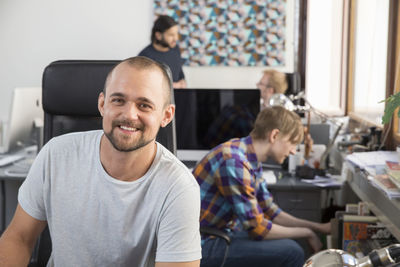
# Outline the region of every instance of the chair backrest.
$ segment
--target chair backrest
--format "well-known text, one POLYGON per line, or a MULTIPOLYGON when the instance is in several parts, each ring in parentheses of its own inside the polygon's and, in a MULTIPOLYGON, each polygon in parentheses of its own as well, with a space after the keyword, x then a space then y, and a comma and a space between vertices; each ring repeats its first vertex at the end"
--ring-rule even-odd
MULTIPOLYGON (((61 61, 56 61, 48 65, 44 70, 42 84, 43 92, 42 99, 44 114, 44 145, 53 137, 67 133, 81 131, 100 129, 102 128, 102 120, 97 105, 98 95, 103 89, 106 77, 109 72, 119 61, 89 60, 65 60, 61 61)), ((37 253, 33 257, 36 263, 31 266, 45 266, 50 255, 51 251, 51 242, 48 230, 47 228, 40 238, 39 247, 37 247, 37 253)), ((176 154, 176 143, 175 120, 166 127, 162 129, 161 127, 156 139, 173 153, 176 154)))
MULTIPOLYGON (((101 119, 97 105, 98 94, 103 90, 105 80, 108 73, 119 61, 89 60, 64 60, 62 61, 56 61, 47 66, 44 71, 42 84, 43 90, 44 130, 44 144, 53 137, 63 134, 71 132, 100 129, 102 128, 101 119)), ((161 128, 157 136, 157 140, 176 155, 176 144, 175 119, 167 127, 161 128)))

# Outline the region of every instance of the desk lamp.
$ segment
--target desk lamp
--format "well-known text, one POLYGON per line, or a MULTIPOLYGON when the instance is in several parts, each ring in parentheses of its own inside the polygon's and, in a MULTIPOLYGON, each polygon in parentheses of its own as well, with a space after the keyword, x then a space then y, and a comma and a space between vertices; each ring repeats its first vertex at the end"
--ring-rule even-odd
POLYGON ((333 147, 335 141, 342 127, 343 127, 343 123, 338 123, 335 119, 316 109, 308 102, 304 95, 304 92, 301 92, 296 95, 287 96, 283 94, 276 94, 272 95, 269 101, 269 106, 281 106, 291 111, 302 111, 302 112, 306 111, 310 112, 311 111, 316 114, 321 118, 322 118, 323 122, 329 121, 337 126, 337 128, 334 135, 327 146, 320 159, 320 164, 319 169, 326 170, 326 159, 329 153, 333 147), (295 105, 292 101, 296 100, 303 99, 305 103, 305 106, 295 105))
POLYGON ((374 250, 366 256, 362 258, 358 259, 352 255, 342 250, 336 249, 329 249, 321 251, 315 254, 308 259, 302 267, 369 267, 390 266, 394 266, 393 264, 400 262, 400 244, 393 244, 386 247, 380 249, 374 250))

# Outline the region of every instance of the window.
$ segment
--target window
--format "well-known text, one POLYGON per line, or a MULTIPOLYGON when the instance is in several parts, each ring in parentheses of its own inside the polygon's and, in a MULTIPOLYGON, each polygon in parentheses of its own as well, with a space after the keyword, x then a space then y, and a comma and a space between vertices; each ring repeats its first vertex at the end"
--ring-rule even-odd
POLYGON ((345 57, 345 40, 343 37, 346 32, 346 1, 330 0, 309 0, 307 4, 308 5, 307 14, 307 37, 306 70, 305 84, 307 100, 317 109, 329 114, 343 115, 345 106, 345 83, 342 82, 343 78, 343 69, 345 57))
POLYGON ((384 103, 378 103, 385 98, 386 92, 388 41, 389 0, 364 0, 360 1, 356 1, 354 12, 352 14, 354 23, 353 40, 353 59, 354 65, 350 73, 354 79, 352 84, 353 92, 352 106, 351 111, 366 120, 375 124, 380 125, 384 109, 384 103))

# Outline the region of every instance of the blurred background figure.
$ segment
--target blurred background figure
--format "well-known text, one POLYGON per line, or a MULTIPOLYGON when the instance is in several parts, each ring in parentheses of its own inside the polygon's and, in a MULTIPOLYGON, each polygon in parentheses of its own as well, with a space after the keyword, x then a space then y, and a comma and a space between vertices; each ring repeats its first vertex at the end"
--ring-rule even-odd
POLYGON ((151 43, 140 52, 138 56, 145 56, 157 61, 168 65, 171 70, 173 78, 173 88, 185 88, 187 87, 184 75, 182 68, 183 62, 180 52, 179 47, 177 44, 179 37, 178 29, 178 24, 172 17, 165 15, 161 15, 154 23, 151 34, 151 43))
POLYGON ((262 109, 268 106, 269 106, 269 100, 273 94, 284 94, 288 88, 288 84, 286 78, 286 74, 275 70, 264 70, 263 75, 259 82, 256 84, 258 89, 260 89, 261 99, 261 104, 260 108, 262 109))

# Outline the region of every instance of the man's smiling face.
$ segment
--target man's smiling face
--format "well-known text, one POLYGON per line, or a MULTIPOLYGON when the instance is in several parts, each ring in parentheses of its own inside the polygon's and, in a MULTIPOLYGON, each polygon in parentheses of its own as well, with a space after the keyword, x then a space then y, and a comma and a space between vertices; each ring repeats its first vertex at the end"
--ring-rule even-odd
POLYGON ((124 152, 133 151, 145 146, 154 141, 160 127, 164 123, 166 114, 166 86, 162 72, 158 68, 146 69, 140 69, 124 63, 115 68, 108 81, 106 87, 106 96, 102 92, 99 97, 99 110, 103 117, 103 129, 106 136, 116 150, 124 152))

